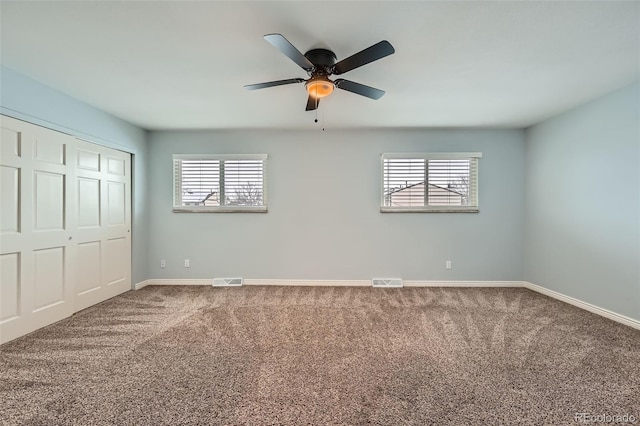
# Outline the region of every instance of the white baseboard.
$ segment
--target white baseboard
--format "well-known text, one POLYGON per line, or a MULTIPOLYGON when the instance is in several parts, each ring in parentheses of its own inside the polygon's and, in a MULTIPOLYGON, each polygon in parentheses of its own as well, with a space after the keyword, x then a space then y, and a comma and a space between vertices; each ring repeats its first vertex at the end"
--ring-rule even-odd
POLYGON ((139 290, 149 285, 152 285, 149 283, 153 280, 145 280, 135 284, 133 289, 135 290, 139 290))
POLYGON ((135 290, 138 290, 147 286, 152 285, 199 285, 212 286, 212 279, 149 279, 136 284, 135 286, 135 290))
POLYGON ((263 285, 286 286, 344 286, 371 287, 371 280, 310 280, 288 279, 244 279, 244 285, 263 285))
POLYGON ((583 301, 529 282, 523 282, 523 286, 531 290, 558 300, 572 305, 617 322, 631 327, 640 330, 640 321, 628 317, 608 310, 583 301))
MULTIPOLYGON (((244 279, 243 285, 287 286, 337 286, 360 287, 372 287, 371 280, 318 280, 296 279, 244 279)), ((448 281, 404 280, 404 287, 524 287, 523 281, 448 281)), ((137 290, 150 285, 212 285, 212 279, 151 279, 136 284, 135 289, 137 290)))
POLYGON ((523 287, 524 283, 521 281, 440 281, 404 280, 404 287, 512 287, 523 287))
MULTIPOLYGON (((439 281, 417 280, 404 280, 404 287, 456 287, 463 288, 468 287, 525 288, 580 308, 636 329, 640 329, 640 321, 625 316, 563 294, 526 281, 439 281)), ((308 280, 286 279, 244 279, 244 285, 289 286, 330 286, 371 287, 371 280, 308 280)), ((212 286, 212 279, 149 279, 136 284, 134 289, 138 290, 149 285, 199 285, 212 286)))

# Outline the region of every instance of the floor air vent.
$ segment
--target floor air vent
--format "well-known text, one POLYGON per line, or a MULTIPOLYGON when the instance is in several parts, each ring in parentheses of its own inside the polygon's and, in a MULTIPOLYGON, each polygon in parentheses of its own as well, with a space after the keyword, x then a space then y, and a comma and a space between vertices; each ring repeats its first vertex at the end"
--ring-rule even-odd
POLYGON ((403 287, 403 282, 401 278, 373 278, 372 283, 373 287, 388 288, 394 288, 403 287))
POLYGON ((212 285, 217 287, 220 286, 222 287, 227 286, 242 286, 243 282, 243 278, 214 278, 213 281, 212 285))

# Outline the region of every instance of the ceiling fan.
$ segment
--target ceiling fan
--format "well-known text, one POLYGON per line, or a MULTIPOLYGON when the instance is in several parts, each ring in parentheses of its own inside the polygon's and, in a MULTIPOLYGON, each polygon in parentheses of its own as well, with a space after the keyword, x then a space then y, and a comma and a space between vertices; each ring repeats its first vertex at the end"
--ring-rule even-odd
POLYGON ((335 53, 326 49, 314 49, 307 51, 304 55, 297 49, 281 34, 266 34, 264 39, 278 49, 309 74, 309 79, 295 78, 248 85, 244 86, 247 90, 253 90, 296 83, 304 83, 309 96, 306 107, 306 111, 314 110, 318 108, 320 98, 328 96, 336 88, 344 90, 373 99, 378 99, 384 95, 385 91, 344 79, 329 80, 330 75, 340 75, 359 67, 393 54, 395 50, 391 44, 385 40, 379 42, 353 55, 338 62, 335 53))

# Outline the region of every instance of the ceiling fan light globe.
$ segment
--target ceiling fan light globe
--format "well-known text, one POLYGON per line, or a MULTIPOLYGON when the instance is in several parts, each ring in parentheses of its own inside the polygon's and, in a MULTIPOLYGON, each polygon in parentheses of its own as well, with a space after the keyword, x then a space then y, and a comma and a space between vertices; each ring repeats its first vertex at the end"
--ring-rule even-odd
POLYGON ((324 78, 311 78, 306 84, 306 89, 309 95, 315 98, 322 98, 327 96, 332 93, 335 87, 334 83, 328 79, 324 78))

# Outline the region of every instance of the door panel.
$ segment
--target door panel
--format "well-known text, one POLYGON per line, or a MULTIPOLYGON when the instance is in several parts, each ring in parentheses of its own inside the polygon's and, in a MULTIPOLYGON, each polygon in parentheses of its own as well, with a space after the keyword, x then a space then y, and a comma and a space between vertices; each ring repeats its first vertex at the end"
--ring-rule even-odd
POLYGON ((108 225, 125 225, 125 210, 126 206, 125 189, 125 184, 120 182, 114 182, 111 181, 107 182, 108 194, 108 225))
POLYGON ((78 177, 78 228, 95 228, 100 226, 100 179, 90 178, 78 177))
POLYGON ((48 140, 44 140, 39 138, 34 138, 34 159, 60 165, 64 164, 64 151, 65 143, 59 140, 54 142, 48 140))
POLYGON ((21 150, 20 137, 20 132, 16 130, 7 128, 2 128, 0 135, 0 138, 2 142, 0 145, 0 156, 4 158, 19 158, 21 150))
POLYGON ((107 160, 108 167, 107 168, 107 172, 112 175, 121 176, 125 176, 126 165, 124 160, 121 158, 108 157, 107 160))
POLYGON ((126 253, 126 238, 107 239, 105 262, 105 276, 106 284, 109 285, 117 284, 126 278, 126 262, 124 258, 124 253, 126 253))
POLYGON ((64 302, 65 290, 65 251, 64 247, 52 248, 34 251, 34 296, 35 294, 34 312, 45 308, 52 305, 64 302))
POLYGON ((85 243, 78 244, 78 257, 79 261, 76 294, 81 295, 91 291, 99 290, 101 286, 101 241, 94 241, 85 243))
POLYGON ((0 233, 14 233, 19 232, 19 217, 20 195, 19 189, 20 187, 20 169, 16 167, 0 166, 0 182, 2 194, 2 203, 0 207, 0 233))
POLYGON ((100 171, 100 155, 98 152, 94 152, 81 149, 77 149, 77 168, 79 169, 93 171, 100 171))
POLYGON ((37 171, 34 174, 34 215, 35 219, 34 228, 35 231, 55 230, 64 230, 65 190, 65 178, 63 174, 59 174, 37 171))
POLYGON ((19 252, 0 255, 0 323, 14 319, 19 316, 20 312, 19 300, 20 282, 19 278, 20 258, 19 252))

